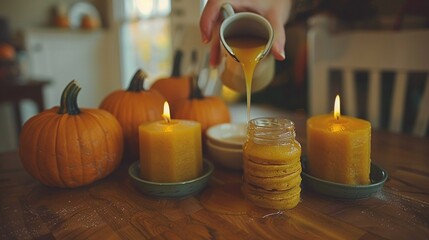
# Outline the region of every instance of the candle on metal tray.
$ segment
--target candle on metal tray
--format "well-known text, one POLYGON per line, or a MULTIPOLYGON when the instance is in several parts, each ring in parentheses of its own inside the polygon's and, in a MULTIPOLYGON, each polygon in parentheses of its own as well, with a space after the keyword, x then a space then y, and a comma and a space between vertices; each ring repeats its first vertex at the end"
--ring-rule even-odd
POLYGON ((198 122, 187 120, 181 120, 171 119, 168 103, 164 102, 164 120, 145 123, 139 126, 140 165, 141 173, 141 178, 149 181, 158 182, 174 182, 190 180, 200 176, 202 169, 202 159, 201 126, 198 122))
POLYGON ((309 173, 318 178, 334 182, 346 184, 369 184, 370 180, 369 176, 370 172, 371 130, 371 123, 365 120, 347 116, 341 116, 340 111, 340 102, 338 94, 335 101, 334 114, 319 115, 312 117, 307 120, 307 149, 309 173))

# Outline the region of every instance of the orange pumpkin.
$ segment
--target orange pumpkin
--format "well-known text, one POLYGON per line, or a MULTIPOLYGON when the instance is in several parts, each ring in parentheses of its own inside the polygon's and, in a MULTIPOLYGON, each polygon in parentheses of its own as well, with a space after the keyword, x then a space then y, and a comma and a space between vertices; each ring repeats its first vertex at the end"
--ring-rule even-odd
POLYGON ((95 29, 99 27, 99 25, 98 21, 87 14, 83 14, 85 15, 82 15, 80 25, 81 29, 92 30, 90 29, 95 29))
MULTIPOLYGON (((183 53, 180 49, 175 52, 172 72, 170 77, 160 78, 155 81, 150 88, 159 91, 169 103, 171 107, 179 100, 188 99, 191 93, 192 72, 187 75, 182 75, 180 70, 180 66, 183 53)), ((196 64, 196 59, 197 55, 195 50, 192 53, 192 65, 195 66, 196 64)))
POLYGON ((55 27, 64 28, 69 28, 70 26, 70 24, 68 16, 64 15, 58 15, 53 18, 53 23, 55 27))
POLYGON ((0 43, 0 59, 5 60, 14 60, 16 56, 16 52, 14 47, 10 44, 6 43, 0 43))
POLYGON ((124 132, 125 150, 125 158, 133 161, 139 159, 139 144, 138 127, 141 123, 156 120, 161 120, 162 118, 163 105, 165 100, 161 94, 154 90, 145 90, 143 86, 146 77, 146 73, 139 69, 135 74, 132 79, 127 90, 118 90, 111 93, 104 99, 100 105, 100 108, 108 111, 116 117, 120 123, 124 132))
POLYGON ((226 104, 220 97, 216 96, 211 96, 207 97, 203 96, 199 88, 195 79, 193 79, 192 84, 192 88, 190 98, 177 101, 175 105, 173 105, 171 109, 172 113, 172 117, 176 119, 183 119, 194 120, 200 122, 202 130, 203 137, 205 137, 205 133, 208 128, 216 124, 225 123, 230 122, 230 115, 229 110, 226 104))
POLYGON ((32 176, 48 186, 71 188, 86 185, 109 175, 120 163, 123 152, 123 134, 120 124, 113 115, 104 110, 79 108, 77 104, 77 98, 80 88, 74 80, 67 85, 62 94, 60 106, 42 112, 29 119, 24 125, 20 134, 19 153, 23 167, 32 176))
POLYGON ((174 105, 177 101, 189 98, 190 94, 191 76, 179 76, 175 77, 171 77, 158 79, 152 84, 151 88, 157 91, 163 95, 165 99, 169 102, 170 105, 174 105))

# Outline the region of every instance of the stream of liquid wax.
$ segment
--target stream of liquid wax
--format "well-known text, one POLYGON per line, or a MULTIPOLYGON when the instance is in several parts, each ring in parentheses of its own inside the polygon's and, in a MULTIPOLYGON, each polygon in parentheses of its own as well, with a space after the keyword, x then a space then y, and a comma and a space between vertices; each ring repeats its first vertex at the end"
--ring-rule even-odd
MULTIPOLYGON (((246 200, 241 190, 241 180, 233 184, 227 184, 220 186, 212 186, 203 193, 200 200, 202 204, 206 209, 223 214, 236 215, 247 215, 253 218, 263 218, 283 213, 283 210, 269 209, 265 209, 258 207, 246 200)), ((241 64, 244 74, 246 84, 247 116, 247 121, 250 120, 251 92, 254 71, 259 61, 258 57, 265 48, 267 41, 266 39, 253 37, 236 37, 232 38, 228 38, 227 42, 234 54, 241 64)))
POLYGON ((251 120, 250 119, 251 92, 254 71, 259 61, 258 57, 264 49, 267 42, 267 40, 263 38, 251 37, 234 37, 232 38, 228 38, 227 41, 228 44, 231 48, 234 54, 239 61, 242 67, 244 74, 246 85, 247 114, 247 121, 251 120))

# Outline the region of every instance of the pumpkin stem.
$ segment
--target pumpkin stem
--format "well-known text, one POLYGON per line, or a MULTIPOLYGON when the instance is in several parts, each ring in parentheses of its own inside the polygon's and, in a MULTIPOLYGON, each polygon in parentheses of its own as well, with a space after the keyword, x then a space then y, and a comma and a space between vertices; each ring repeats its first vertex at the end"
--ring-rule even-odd
POLYGON ((66 113, 70 115, 76 115, 80 113, 80 110, 77 103, 77 98, 78 94, 81 89, 82 88, 76 84, 78 83, 74 80, 72 80, 65 88, 62 93, 61 98, 61 102, 60 107, 58 111, 58 114, 64 114, 66 113))
POLYGON ((177 49, 174 55, 173 66, 172 70, 171 77, 180 77, 181 75, 180 69, 181 61, 183 56, 183 52, 179 49, 178 51, 177 49))
POLYGON ((70 95, 68 100, 70 108, 68 111, 68 114, 71 115, 76 115, 80 113, 80 110, 77 103, 77 98, 79 91, 80 93, 81 87, 77 85, 76 86, 76 87, 72 89, 72 93, 70 95))
POLYGON ((192 51, 191 60, 192 67, 191 70, 191 78, 190 89, 191 87, 190 94, 190 99, 195 99, 193 98, 200 99, 204 98, 204 97, 201 90, 198 85, 198 81, 197 64, 197 51, 195 50, 192 51))
POLYGON ((75 80, 72 80, 64 89, 62 93, 60 103, 60 107, 58 111, 59 114, 63 114, 66 113, 66 109, 67 101, 66 102, 68 92, 69 92, 71 87, 75 84, 75 80))
POLYGON ((194 75, 191 77, 190 88, 190 95, 189 99, 200 99, 204 98, 204 97, 201 90, 198 85, 198 77, 194 75))
POLYGON ((127 90, 127 91, 138 92, 143 91, 145 90, 143 84, 144 86, 144 81, 147 76, 146 72, 140 69, 138 69, 134 75, 131 81, 127 90))

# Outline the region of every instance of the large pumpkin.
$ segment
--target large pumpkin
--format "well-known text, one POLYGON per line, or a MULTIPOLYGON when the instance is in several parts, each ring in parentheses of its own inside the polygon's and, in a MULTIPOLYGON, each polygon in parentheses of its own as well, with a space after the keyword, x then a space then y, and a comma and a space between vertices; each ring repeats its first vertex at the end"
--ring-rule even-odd
POLYGON ((176 119, 183 119, 194 120, 200 122, 202 130, 203 138, 207 129, 211 126, 217 124, 230 122, 230 115, 229 110, 226 104, 220 97, 216 96, 210 96, 206 97, 202 95, 195 78, 194 78, 192 82, 192 88, 190 98, 177 101, 171 108, 172 112, 172 117, 176 119))
POLYGON ((67 85, 62 94, 60 106, 42 112, 29 119, 24 125, 20 136, 19 153, 23 167, 32 176, 48 186, 67 187, 72 188, 88 184, 105 177, 113 171, 120 163, 123 151, 123 134, 120 124, 113 115, 104 110, 79 108, 77 104, 77 95, 81 88, 73 81, 67 85))
POLYGON ((134 161, 139 159, 139 145, 138 126, 142 123, 162 119, 163 106, 165 99, 161 94, 154 90, 144 90, 144 81, 147 76, 145 72, 139 69, 135 74, 132 79, 127 90, 118 90, 111 93, 104 99, 100 105, 100 108, 108 111, 116 117, 120 123, 124 132, 125 150, 124 154, 126 159, 134 161))

